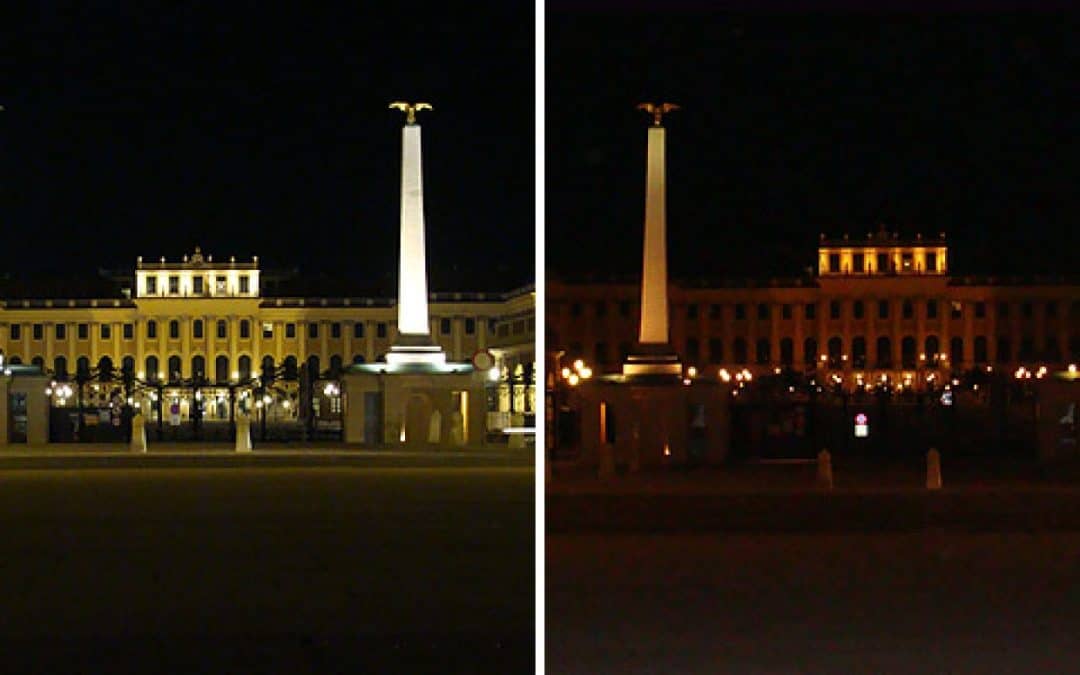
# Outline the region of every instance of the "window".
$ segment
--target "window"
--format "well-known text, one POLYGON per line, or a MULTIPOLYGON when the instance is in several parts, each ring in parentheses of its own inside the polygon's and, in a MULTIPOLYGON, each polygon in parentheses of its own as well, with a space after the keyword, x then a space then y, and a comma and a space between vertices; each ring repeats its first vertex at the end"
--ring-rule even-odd
POLYGON ((912 369, 916 368, 916 342, 914 337, 909 335, 902 338, 901 345, 901 367, 907 369, 912 369))
POLYGON ((77 336, 79 340, 84 340, 88 339, 89 331, 89 324, 85 323, 79 323, 77 326, 77 336))
POLYGON ((711 363, 723 363, 723 343, 722 339, 716 338, 711 338, 708 343, 709 353, 709 359, 711 363))
POLYGON ((43 338, 44 329, 43 324, 39 323, 32 324, 32 332, 34 340, 42 340, 43 338))
POLYGON ((926 307, 926 314, 928 319, 937 319, 937 314, 938 304, 936 300, 928 300, 926 307))
POLYGON ((193 293, 199 295, 203 294, 204 290, 204 279, 201 277, 193 277, 193 293))
POLYGON ((828 259, 828 271, 835 273, 840 271, 840 258, 839 254, 829 254, 828 259))
POLYGON ((176 319, 169 322, 169 339, 179 339, 179 323, 176 319))
POLYGON ((851 347, 852 357, 852 363, 855 368, 865 368, 867 364, 867 346, 865 336, 857 336, 852 339, 851 347))
POLYGON ((698 318, 698 304, 688 304, 686 313, 687 319, 693 320, 698 318))
POLYGON ((226 276, 222 276, 218 275, 215 280, 215 293, 223 295, 227 293, 227 281, 226 276))
POLYGON ((926 271, 931 272, 935 272, 937 269, 937 253, 926 253, 926 271))
POLYGON ((740 337, 735 339, 733 347, 734 349, 734 360, 736 364, 746 364, 748 360, 746 341, 740 337))
POLYGON ((316 322, 308 322, 308 338, 313 339, 318 338, 319 334, 319 324, 316 322))
POLYGON ((286 323, 285 328, 285 337, 289 339, 294 339, 296 336, 296 323, 286 323))
POLYGON ((147 338, 152 339, 157 337, 157 325, 155 320, 149 320, 146 325, 147 333, 147 338))
POLYGON ((471 335, 475 334, 476 322, 474 318, 465 318, 465 332, 467 335, 471 335))
POLYGON ((882 300, 878 302, 878 313, 879 319, 887 319, 889 315, 889 302, 886 300, 882 300))
POLYGON ((1012 362, 1011 345, 1010 340, 1006 337, 998 337, 997 344, 997 349, 996 360, 1001 363, 1012 362))
POLYGON ((865 271, 865 267, 864 254, 860 253, 853 254, 853 265, 855 273, 862 273, 865 271))
POLYGON ((132 340, 134 337, 134 323, 123 323, 122 334, 124 340, 132 340))
POLYGON ((146 277, 146 291, 147 295, 157 295, 157 277, 146 277))
POLYGON ((986 310, 985 302, 975 302, 975 318, 985 318, 986 310))
POLYGON ((882 336, 877 339, 877 367, 882 368, 886 368, 891 366, 892 357, 891 356, 891 342, 889 338, 882 336))
POLYGON ((386 338, 387 334, 387 324, 384 322, 379 322, 376 326, 377 331, 376 332, 378 338, 386 338))
POLYGON ((331 325, 331 337, 338 340, 341 336, 341 329, 342 327, 340 322, 332 322, 331 325))
POLYGON ((440 333, 443 335, 449 335, 451 332, 451 320, 448 318, 442 318, 440 321, 440 333))
POLYGON ((250 277, 247 275, 243 275, 239 277, 239 292, 242 294, 250 294, 250 277))
POLYGON ((695 338, 687 338, 686 343, 686 356, 689 363, 694 364, 698 362, 700 358, 700 348, 698 340, 695 338))
POLYGON ((66 339, 66 325, 61 323, 55 325, 55 339, 60 340, 66 339))
POLYGON ((905 299, 902 304, 902 317, 905 319, 909 319, 913 318, 914 311, 913 310, 913 304, 911 300, 905 299))
POLYGON ((735 320, 744 320, 746 317, 746 308, 745 304, 741 303, 737 303, 735 306, 735 320))
POLYGON ((606 342, 597 342, 595 348, 595 360, 597 364, 603 365, 608 363, 608 346, 606 342))
POLYGON ((950 359, 954 366, 959 366, 963 361, 963 356, 964 348, 963 338, 959 337, 953 337, 950 342, 950 359))
POLYGON ((768 320, 770 315, 769 306, 764 303, 759 303, 757 306, 757 318, 760 320, 768 320))
POLYGON ((816 315, 816 305, 813 303, 806 303, 804 306, 804 315, 805 319, 810 320, 815 319, 816 315))
POLYGON ((913 257, 912 253, 903 253, 901 257, 901 263, 903 271, 908 272, 912 271, 913 265, 913 257))
POLYGON ((832 300, 829 304, 830 319, 836 320, 841 318, 841 311, 840 302, 836 300, 832 300))
POLYGON ((816 367, 817 361, 817 342, 813 337, 804 339, 804 364, 809 366, 816 367))
POLYGON ((203 338, 203 334, 204 330, 203 321, 199 319, 193 320, 193 337, 197 339, 203 338))
POLYGON ((787 320, 792 319, 792 304, 782 304, 781 311, 782 319, 787 320))
POLYGON ((962 317, 962 303, 959 301, 951 301, 950 305, 951 307, 951 318, 958 319, 962 317))
MULTIPOLYGON (((218 320, 216 323, 216 334, 217 338, 222 339, 227 337, 228 330, 228 326, 226 320, 218 320)), ((268 324, 264 324, 264 328, 268 324)))
POLYGON ((1021 308, 1023 318, 1030 319, 1033 315, 1033 304, 1030 302, 1023 302, 1021 308))
POLYGON ((756 344, 756 362, 759 364, 768 364, 770 360, 770 343, 768 339, 759 339, 756 344))
POLYGON ((1052 301, 1046 303, 1045 314, 1047 318, 1057 318, 1057 303, 1052 301))
MULTIPOLYGON (((353 324, 353 330, 354 338, 363 338, 365 335, 365 330, 363 322, 358 321, 353 324)), ((471 319, 466 319, 466 332, 469 332, 469 323, 471 320, 473 329, 475 332, 475 320, 471 319)))
POLYGON ((1006 302, 999 302, 997 307, 998 317, 1001 318, 1007 318, 1009 315, 1009 304, 1006 302))
POLYGON ((179 294, 179 277, 174 275, 168 278, 169 292, 171 294, 179 294))
POLYGON ((864 302, 861 300, 855 300, 853 304, 853 317, 856 319, 863 319, 865 311, 864 302))
POLYGON ((103 340, 111 339, 111 325, 103 322, 100 326, 100 338, 103 340))
POLYGON ((718 304, 711 304, 709 311, 709 319, 722 319, 722 305, 718 304))
POLYGON ((793 351, 793 342, 791 338, 786 337, 781 339, 780 344, 780 357, 781 363, 785 366, 792 366, 794 358, 793 351))
POLYGON ((598 301, 595 305, 595 315, 598 317, 602 317, 606 316, 607 310, 607 304, 603 301, 598 301))
POLYGON ((496 333, 497 323, 496 319, 489 319, 487 323, 488 328, 487 329, 488 333, 492 335, 496 333))
POLYGON ((984 336, 976 336, 974 343, 974 361, 978 364, 985 364, 988 360, 988 355, 987 338, 984 336))
POLYGON ((881 253, 876 255, 877 261, 877 271, 880 273, 885 273, 889 271, 888 257, 887 254, 881 253))
POLYGON ((249 339, 251 331, 251 325, 249 320, 244 319, 240 321, 239 330, 240 328, 240 339, 249 339))

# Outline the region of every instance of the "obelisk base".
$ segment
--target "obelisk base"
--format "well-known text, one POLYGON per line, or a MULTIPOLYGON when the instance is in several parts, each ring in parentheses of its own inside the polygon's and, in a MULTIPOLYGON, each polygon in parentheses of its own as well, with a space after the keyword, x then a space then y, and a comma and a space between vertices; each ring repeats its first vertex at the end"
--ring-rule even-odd
POLYGON ((386 356, 386 362, 391 365, 414 364, 446 364, 446 354, 439 345, 434 344, 429 334, 401 334, 386 356))
POLYGON ((677 355, 669 344, 659 343, 638 343, 623 365, 623 375, 629 376, 644 375, 665 375, 682 377, 682 366, 677 355))

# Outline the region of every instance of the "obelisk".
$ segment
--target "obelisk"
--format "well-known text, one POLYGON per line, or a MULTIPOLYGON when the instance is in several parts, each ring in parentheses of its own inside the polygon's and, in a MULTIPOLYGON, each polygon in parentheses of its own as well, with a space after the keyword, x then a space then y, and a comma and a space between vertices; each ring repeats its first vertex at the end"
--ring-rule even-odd
POLYGON ((639 341, 623 366, 623 375, 669 375, 682 376, 681 365, 670 343, 667 286, 665 139, 665 129, 662 125, 662 114, 679 109, 677 105, 670 103, 643 103, 637 107, 653 115, 653 125, 649 127, 647 137, 647 163, 641 311, 639 341))
POLYGON ((433 109, 426 103, 393 102, 389 105, 406 113, 406 123, 402 129, 402 148, 399 275, 398 312, 398 337, 385 359, 391 364, 445 364, 445 353, 431 341, 428 308, 424 211, 423 204, 421 128, 415 121, 416 111, 433 109))

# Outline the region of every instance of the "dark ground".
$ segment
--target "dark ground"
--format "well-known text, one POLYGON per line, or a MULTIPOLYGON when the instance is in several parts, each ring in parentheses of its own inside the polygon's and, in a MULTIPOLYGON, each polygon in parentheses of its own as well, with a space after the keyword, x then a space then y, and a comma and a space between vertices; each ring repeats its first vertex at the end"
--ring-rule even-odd
POLYGON ((204 468, 193 457, 188 467, 0 470, 0 637, 0 668, 6 672, 362 672, 529 672, 534 659, 534 493, 532 468, 519 466, 439 467, 300 466, 204 468))

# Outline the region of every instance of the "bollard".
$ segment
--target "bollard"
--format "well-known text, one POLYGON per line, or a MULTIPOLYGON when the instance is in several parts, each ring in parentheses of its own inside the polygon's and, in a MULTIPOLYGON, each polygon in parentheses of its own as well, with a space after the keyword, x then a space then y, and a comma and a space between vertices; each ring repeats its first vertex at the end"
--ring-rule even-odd
POLYGON ((927 452, 927 478, 926 485, 927 489, 934 490, 941 489, 942 485, 942 479, 940 463, 940 455, 936 449, 932 448, 927 452))
POLYGON ((605 443, 600 445, 599 452, 599 459, 598 478, 605 479, 614 476, 615 472, 614 446, 605 443))
POLYGON ((143 415, 135 415, 132 419, 132 432, 129 447, 130 451, 138 453, 147 453, 147 445, 145 425, 145 421, 143 415))
POLYGON ((833 475, 831 463, 831 455, 827 449, 822 449, 817 456, 817 471, 816 484, 820 487, 828 489, 833 488, 833 475))
POLYGON ((252 448, 250 430, 250 419, 246 416, 238 416, 236 419, 236 430, 235 451, 239 453, 244 452, 251 452, 252 448))

